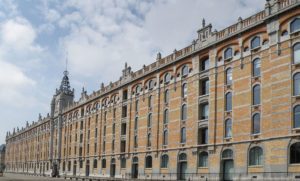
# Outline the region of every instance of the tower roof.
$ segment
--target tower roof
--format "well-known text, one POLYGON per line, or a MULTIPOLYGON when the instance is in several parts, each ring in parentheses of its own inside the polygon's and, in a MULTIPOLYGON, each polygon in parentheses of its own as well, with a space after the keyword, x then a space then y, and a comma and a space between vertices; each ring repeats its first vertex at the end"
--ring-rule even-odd
POLYGON ((72 91, 71 88, 68 75, 69 74, 67 70, 66 69, 63 73, 64 76, 63 76, 60 87, 58 91, 58 93, 64 93, 69 95, 73 95, 74 91, 73 93, 73 89, 72 91))

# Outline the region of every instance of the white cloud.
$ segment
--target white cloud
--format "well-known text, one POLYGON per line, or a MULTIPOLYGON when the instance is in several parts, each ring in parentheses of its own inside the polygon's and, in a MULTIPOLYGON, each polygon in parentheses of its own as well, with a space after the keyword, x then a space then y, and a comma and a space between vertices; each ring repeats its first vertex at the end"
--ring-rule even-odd
POLYGON ((5 47, 8 47, 19 50, 41 50, 40 46, 34 45, 34 41, 36 38, 36 34, 35 30, 31 25, 26 19, 20 17, 16 17, 16 18, 5 21, 1 26, 1 39, 5 47))

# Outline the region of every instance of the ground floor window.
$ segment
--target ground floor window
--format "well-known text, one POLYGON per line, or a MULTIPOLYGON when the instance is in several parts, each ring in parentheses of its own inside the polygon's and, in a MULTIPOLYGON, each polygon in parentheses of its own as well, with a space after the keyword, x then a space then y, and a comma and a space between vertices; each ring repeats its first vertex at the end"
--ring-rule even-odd
POLYGON ((295 144, 291 145, 290 150, 290 163, 293 164, 299 164, 300 162, 300 142, 296 142, 298 143, 293 143, 295 144))

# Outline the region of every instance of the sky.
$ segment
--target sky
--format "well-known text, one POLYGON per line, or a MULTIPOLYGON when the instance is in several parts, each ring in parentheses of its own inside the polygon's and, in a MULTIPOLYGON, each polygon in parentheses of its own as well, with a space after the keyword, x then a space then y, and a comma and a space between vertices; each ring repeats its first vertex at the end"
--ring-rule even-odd
POLYGON ((0 0, 0 122, 0 144, 5 143, 6 132, 11 131, 15 128, 25 126, 26 122, 37 121, 40 112, 44 118, 50 110, 50 103, 55 90, 60 84, 66 65, 66 59, 68 59, 67 67, 71 85, 75 90, 75 100, 78 100, 83 86, 89 94, 98 90, 102 82, 106 85, 119 79, 125 62, 132 67, 133 71, 137 70, 155 61, 156 55, 160 51, 163 57, 172 53, 174 49, 178 50, 190 45, 193 40, 197 38, 197 31, 202 25, 202 19, 205 18, 207 23, 212 23, 214 29, 221 30, 237 22, 239 17, 245 18, 263 9, 266 0, 122 0, 0 0))

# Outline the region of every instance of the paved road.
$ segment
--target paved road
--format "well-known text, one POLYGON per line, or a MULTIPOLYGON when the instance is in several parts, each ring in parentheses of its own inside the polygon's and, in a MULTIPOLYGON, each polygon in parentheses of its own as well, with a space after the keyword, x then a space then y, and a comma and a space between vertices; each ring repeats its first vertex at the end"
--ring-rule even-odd
POLYGON ((3 177, 0 177, 0 181, 61 181, 65 179, 59 178, 53 178, 45 177, 35 176, 31 176, 19 174, 15 174, 5 173, 3 177))

